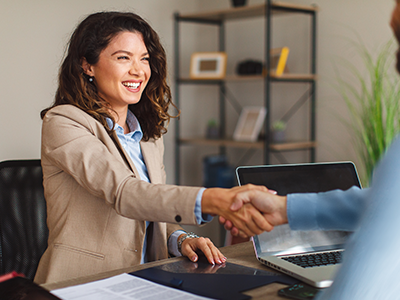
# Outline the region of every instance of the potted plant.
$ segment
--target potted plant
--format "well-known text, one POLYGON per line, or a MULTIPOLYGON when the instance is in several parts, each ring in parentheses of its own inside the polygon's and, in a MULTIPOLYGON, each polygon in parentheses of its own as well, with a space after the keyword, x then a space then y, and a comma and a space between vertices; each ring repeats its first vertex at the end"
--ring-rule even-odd
POLYGON ((354 130, 356 141, 356 150, 359 156, 359 163, 362 167, 363 171, 363 175, 362 179, 364 186, 368 186, 370 181, 373 169, 391 143, 393 139, 400 131, 400 82, 393 66, 393 42, 391 41, 382 47, 375 59, 364 46, 356 45, 363 60, 366 70, 358 70, 350 61, 345 61, 345 66, 355 78, 356 86, 344 78, 341 73, 337 73, 338 87, 341 94, 346 103, 351 115, 351 121, 346 123, 354 130))
POLYGON ((219 128, 217 124, 216 120, 212 119, 210 119, 207 124, 206 131, 206 138, 211 139, 219 139, 220 137, 219 128))
POLYGON ((282 121, 283 120, 279 120, 272 123, 272 141, 277 143, 281 143, 285 141, 285 136, 286 122, 282 121))

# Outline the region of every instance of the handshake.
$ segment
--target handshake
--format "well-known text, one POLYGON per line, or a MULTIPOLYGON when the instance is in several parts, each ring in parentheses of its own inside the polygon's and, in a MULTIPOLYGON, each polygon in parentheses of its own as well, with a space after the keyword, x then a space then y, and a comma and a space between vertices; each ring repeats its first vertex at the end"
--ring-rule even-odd
POLYGON ((270 190, 263 186, 258 186, 249 184, 243 186, 235 187, 230 189, 214 188, 206 189, 203 194, 202 203, 202 212, 214 215, 219 215, 219 222, 224 225, 225 229, 231 231, 232 236, 239 236, 245 238, 260 234, 265 231, 271 231, 275 226, 287 223, 286 202, 286 196, 278 196, 275 191, 270 190))

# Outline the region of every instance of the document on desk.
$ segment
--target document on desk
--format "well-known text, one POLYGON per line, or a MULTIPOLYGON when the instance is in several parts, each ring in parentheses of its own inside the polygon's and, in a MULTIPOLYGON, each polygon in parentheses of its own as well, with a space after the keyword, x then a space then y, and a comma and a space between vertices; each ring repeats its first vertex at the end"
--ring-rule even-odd
POLYGON ((89 283, 55 290, 51 291, 51 293, 64 300, 115 300, 138 299, 154 300, 165 299, 183 300, 186 299, 192 300, 205 299, 211 299, 162 285, 125 273, 120 275, 89 283))

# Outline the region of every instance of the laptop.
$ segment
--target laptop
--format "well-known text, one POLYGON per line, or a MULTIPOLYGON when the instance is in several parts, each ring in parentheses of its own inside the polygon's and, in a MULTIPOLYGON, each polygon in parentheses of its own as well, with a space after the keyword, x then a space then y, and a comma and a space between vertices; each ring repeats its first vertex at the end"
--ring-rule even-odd
MULTIPOLYGON (((293 231, 286 225, 277 226, 270 232, 266 232, 253 237, 254 248, 258 260, 269 267, 280 271, 318 288, 328 287, 332 284, 334 276, 339 266, 344 244, 351 233, 340 231, 293 231)), ((355 165, 351 162, 335 162, 331 163, 319 163, 272 165, 237 167, 236 172, 239 185, 251 184, 264 185, 270 189, 275 190, 280 195, 285 195, 291 193, 322 192, 337 189, 346 190, 353 186, 361 187, 355 165)))

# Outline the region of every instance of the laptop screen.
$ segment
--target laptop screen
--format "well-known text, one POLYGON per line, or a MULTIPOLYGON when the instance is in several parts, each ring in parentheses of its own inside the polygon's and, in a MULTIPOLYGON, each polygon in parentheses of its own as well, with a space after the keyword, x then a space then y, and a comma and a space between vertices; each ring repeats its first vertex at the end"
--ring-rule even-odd
POLYGON ((275 191, 280 195, 286 195, 290 193, 315 192, 323 192, 336 189, 346 190, 355 185, 360 187, 359 179, 353 163, 349 162, 341 162, 337 163, 322 163, 308 164, 286 165, 271 165, 247 167, 238 167, 236 170, 238 181, 241 185, 250 183, 259 185, 263 185, 275 191))
MULTIPOLYGON (((237 167, 236 173, 239 184, 242 185, 250 183, 259 185, 263 185, 275 191, 280 195, 285 195, 291 193, 322 192, 337 189, 346 190, 353 186, 361 187, 357 172, 353 163, 349 162, 338 162, 334 163, 317 163, 289 165, 271 165, 244 167, 237 167)), ((288 254, 322 250, 333 245, 337 245, 337 247, 345 242, 349 233, 338 231, 310 232, 306 231, 292 231, 288 225, 277 226, 272 232, 266 232, 260 235, 254 237, 254 242, 258 256, 262 253, 277 254, 288 254)))

